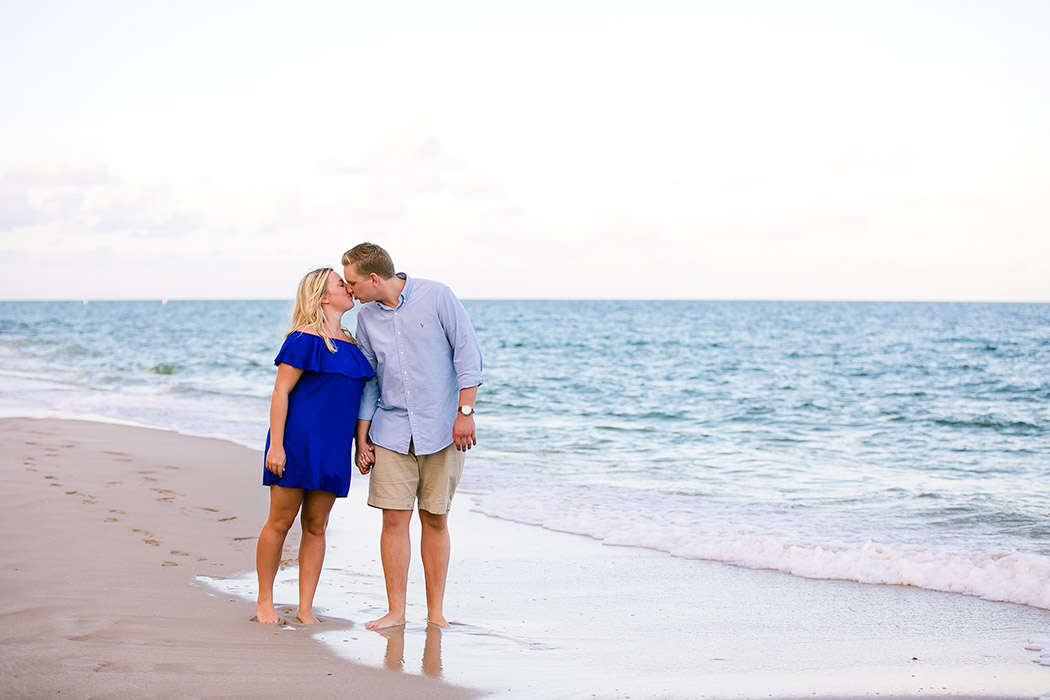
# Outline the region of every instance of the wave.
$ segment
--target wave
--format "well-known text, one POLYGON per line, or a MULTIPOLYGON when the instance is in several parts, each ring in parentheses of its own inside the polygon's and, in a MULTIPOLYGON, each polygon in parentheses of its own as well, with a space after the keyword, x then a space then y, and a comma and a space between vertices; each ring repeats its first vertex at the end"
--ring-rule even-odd
POLYGON ((581 502, 581 498, 535 500, 518 494, 474 494, 476 511, 492 517, 590 537, 612 546, 629 546, 663 551, 677 557, 720 562, 751 568, 773 570, 805 578, 852 581, 869 584, 898 585, 962 594, 999 602, 1017 603, 1050 610, 1050 557, 1030 553, 997 551, 968 551, 939 546, 920 546, 868 538, 857 540, 810 537, 804 538, 756 517, 753 522, 735 521, 670 508, 658 522, 637 512, 619 511, 609 503, 581 502))
POLYGON ((1043 433, 1044 427, 1026 421, 1014 420, 999 420, 989 416, 983 416, 970 419, 932 419, 930 422, 936 425, 953 428, 993 430, 999 432, 1028 435, 1043 433))
POLYGON ((61 348, 55 354, 62 357, 98 357, 101 355, 98 351, 87 348, 77 344, 73 344, 61 348))
POLYGON ((183 368, 176 364, 159 364, 152 367, 147 370, 148 373, 160 375, 171 375, 176 373, 183 368))

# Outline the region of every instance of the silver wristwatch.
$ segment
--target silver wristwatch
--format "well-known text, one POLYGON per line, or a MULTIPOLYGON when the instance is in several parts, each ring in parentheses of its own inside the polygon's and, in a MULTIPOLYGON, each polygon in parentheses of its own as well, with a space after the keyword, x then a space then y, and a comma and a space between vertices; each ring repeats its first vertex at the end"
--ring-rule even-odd
POLYGON ((463 405, 459 407, 459 412, 461 415, 468 416, 472 415, 474 412, 474 407, 471 405, 463 405))

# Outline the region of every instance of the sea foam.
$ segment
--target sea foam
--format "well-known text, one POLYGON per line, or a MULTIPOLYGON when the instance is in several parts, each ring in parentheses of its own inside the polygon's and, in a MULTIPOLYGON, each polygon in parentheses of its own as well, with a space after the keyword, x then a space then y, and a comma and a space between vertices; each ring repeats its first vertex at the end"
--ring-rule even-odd
POLYGON ((723 562, 745 567, 774 570, 805 578, 854 581, 869 584, 904 585, 1050 609, 1050 557, 1029 553, 1002 551, 968 551, 948 546, 916 545, 852 533, 823 534, 834 530, 811 521, 759 517, 743 512, 706 513, 703 508, 670 508, 664 511, 638 508, 639 503, 609 501, 607 493, 589 496, 577 493, 529 498, 517 493, 474 493, 475 510, 491 517, 540 526, 557 531, 589 536, 607 545, 641 547, 665 552, 678 557, 723 562))

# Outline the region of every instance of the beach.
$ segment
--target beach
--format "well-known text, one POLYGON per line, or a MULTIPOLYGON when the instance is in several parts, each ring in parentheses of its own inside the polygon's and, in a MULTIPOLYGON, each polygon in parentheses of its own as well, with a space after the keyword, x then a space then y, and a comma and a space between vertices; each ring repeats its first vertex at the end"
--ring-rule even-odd
MULTIPOLYGON (((0 442, 7 481, 2 497, 5 595, 0 605, 4 697, 283 697, 288 695, 455 698, 477 697, 562 698, 1035 697, 1050 689, 1050 670, 1036 664, 1038 653, 1023 649, 1028 639, 1050 629, 1046 610, 908 587, 822 581, 683 558, 641 548, 605 546, 588 538, 490 518, 470 510, 471 493, 459 494, 450 519, 454 545, 447 610, 454 627, 442 633, 424 624, 420 567, 415 561, 410 576, 409 622, 404 629, 382 635, 364 630, 363 622, 382 612, 382 581, 378 558, 378 513, 363 504, 366 480, 355 479, 350 498, 336 506, 329 532, 329 555, 317 599, 322 627, 253 625, 255 539, 266 511, 266 491, 259 484, 261 453, 231 443, 136 427, 79 421, 0 419, 0 442)), ((294 603, 294 562, 289 562, 278 584, 278 603, 294 603)), ((295 536, 291 536, 285 557, 294 557, 295 536)))
MULTIPOLYGON (((224 576, 253 569, 255 541, 267 508, 267 492, 260 484, 260 453, 222 441, 188 437, 168 432, 80 421, 6 419, 0 422, 0 441, 6 484, 0 500, 5 535, 0 543, 4 563, 0 626, 2 696, 6 698, 94 697, 99 698, 261 698, 357 696, 375 698, 464 698, 476 696, 424 676, 399 676, 339 660, 301 628, 280 628, 251 623, 252 602, 221 595, 196 580, 197 576, 224 576)), ((351 621, 327 619, 324 625, 342 630, 353 627, 351 621)), ((292 534, 286 556, 294 557, 297 538, 292 534)))

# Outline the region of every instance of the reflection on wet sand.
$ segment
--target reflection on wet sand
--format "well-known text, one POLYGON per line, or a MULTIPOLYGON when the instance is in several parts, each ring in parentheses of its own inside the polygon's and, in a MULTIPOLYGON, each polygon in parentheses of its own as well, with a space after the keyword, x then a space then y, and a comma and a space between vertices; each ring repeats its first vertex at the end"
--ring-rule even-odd
MULTIPOLYGON (((430 677, 441 678, 443 670, 441 650, 442 636, 442 628, 428 623, 426 627, 426 634, 422 660, 422 673, 430 677)), ((386 639, 386 646, 384 656, 384 665, 388 670, 401 672, 404 670, 405 626, 376 630, 378 634, 386 639)))

